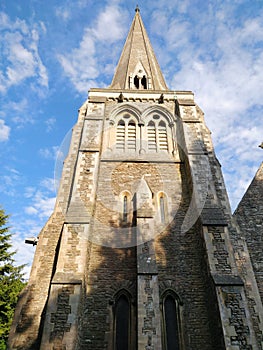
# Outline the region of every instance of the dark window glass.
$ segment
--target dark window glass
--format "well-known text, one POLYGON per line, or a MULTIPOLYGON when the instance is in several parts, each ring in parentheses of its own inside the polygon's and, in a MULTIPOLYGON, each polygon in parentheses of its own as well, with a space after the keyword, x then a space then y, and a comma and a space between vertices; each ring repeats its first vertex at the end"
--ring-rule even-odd
POLYGON ((141 81, 142 87, 145 89, 147 89, 147 83, 146 76, 144 75, 141 81))
POLYGON ((166 342, 166 350, 179 350, 179 338, 178 329, 177 314, 176 303, 173 297, 169 295, 165 298, 164 305, 165 320, 166 342))
POLYGON ((129 321, 130 315, 129 302, 126 296, 125 295, 121 295, 117 301, 116 310, 116 350, 128 350, 129 348, 129 321))
POLYGON ((139 88, 139 79, 137 75, 134 77, 134 85, 138 90, 139 88))

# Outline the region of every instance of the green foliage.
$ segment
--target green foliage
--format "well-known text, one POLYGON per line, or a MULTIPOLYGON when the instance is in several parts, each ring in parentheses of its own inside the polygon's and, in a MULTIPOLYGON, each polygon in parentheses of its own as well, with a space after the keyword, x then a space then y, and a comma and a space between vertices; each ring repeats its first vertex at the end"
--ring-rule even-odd
POLYGON ((9 231, 9 227, 6 226, 8 221, 9 216, 5 214, 4 210, 0 209, 0 350, 5 350, 8 336, 13 316, 19 293, 25 285, 23 278, 22 270, 24 266, 15 266, 14 264, 15 262, 13 257, 15 253, 14 251, 10 251, 12 247, 11 239, 12 235, 9 231))

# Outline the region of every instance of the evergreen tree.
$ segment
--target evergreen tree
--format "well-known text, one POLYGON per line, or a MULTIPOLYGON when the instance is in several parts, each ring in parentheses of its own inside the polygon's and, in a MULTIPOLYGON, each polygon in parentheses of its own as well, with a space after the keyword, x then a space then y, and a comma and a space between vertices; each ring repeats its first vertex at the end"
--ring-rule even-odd
POLYGON ((22 270, 24 265, 18 267, 14 265, 15 262, 13 257, 15 253, 11 251, 12 247, 11 238, 12 235, 9 231, 9 227, 6 226, 9 216, 5 214, 4 210, 0 208, 0 350, 5 350, 7 347, 7 340, 13 316, 19 293, 25 285, 23 278, 22 270))

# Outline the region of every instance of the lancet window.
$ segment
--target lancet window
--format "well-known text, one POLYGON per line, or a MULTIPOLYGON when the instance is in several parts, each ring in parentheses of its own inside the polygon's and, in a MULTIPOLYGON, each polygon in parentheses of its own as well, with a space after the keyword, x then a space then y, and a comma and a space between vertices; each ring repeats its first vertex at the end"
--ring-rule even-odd
POLYGON ((116 142, 116 148, 120 150, 124 150, 125 148, 125 124, 123 120, 120 120, 118 123, 117 127, 116 142))
POLYGON ((167 197, 165 193, 163 192, 159 192, 157 196, 158 207, 159 217, 160 222, 163 224, 167 223, 168 217, 168 212, 167 197))
POLYGON ((162 334, 163 346, 164 350, 178 350, 182 349, 181 342, 181 334, 180 330, 181 326, 180 313, 180 303, 178 298, 176 294, 172 291, 166 291, 162 299, 162 308, 163 330, 162 334))
POLYGON ((133 347, 134 328, 135 328, 134 316, 132 306, 131 296, 128 291, 123 289, 118 292, 113 303, 113 350, 131 350, 133 347))
POLYGON ((167 126, 166 122, 163 120, 159 120, 161 116, 155 115, 152 120, 149 121, 147 127, 148 150, 153 152, 162 151, 168 151, 168 143, 167 126))
POLYGON ((123 116, 123 119, 119 120, 117 125, 116 136, 116 149, 122 151, 136 151, 137 147, 138 131, 138 126, 136 121, 128 114, 127 114, 123 116))
POLYGON ((118 298, 116 302, 115 315, 115 349, 118 350, 125 350, 129 349, 130 327, 130 303, 127 296, 125 294, 121 294, 118 298))
POLYGON ((150 121, 148 124, 147 128, 148 146, 149 151, 157 151, 157 146, 156 133, 156 129, 155 125, 153 121, 150 121))

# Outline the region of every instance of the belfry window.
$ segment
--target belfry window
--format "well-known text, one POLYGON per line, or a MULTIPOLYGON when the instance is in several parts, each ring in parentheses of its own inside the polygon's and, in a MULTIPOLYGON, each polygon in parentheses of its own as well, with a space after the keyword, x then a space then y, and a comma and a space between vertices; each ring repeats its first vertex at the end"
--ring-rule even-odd
POLYGON ((125 293, 119 295, 116 301, 115 308, 115 330, 114 349, 117 350, 129 350, 130 348, 130 326, 131 328, 130 301, 125 293))
POLYGON ((129 114, 126 114, 121 117, 124 118, 120 120, 117 124, 116 135, 116 150, 123 151, 135 152, 137 148, 137 142, 138 126, 136 122, 129 114))
POLYGON ((140 83, 140 81, 137 75, 134 77, 134 86, 138 89, 139 89, 140 83))
MULTIPOLYGON (((133 80, 133 86, 129 86, 132 88, 138 89, 140 90, 147 89, 147 76, 145 70, 141 67, 139 67, 139 68, 135 70, 133 80)), ((132 77, 131 75, 131 80, 129 81, 132 81, 132 77)), ((140 64, 139 66, 141 66, 140 64)))
POLYGON ((120 120, 118 123, 117 127, 116 140, 116 148, 120 150, 124 150, 125 148, 125 124, 123 120, 120 120))
POLYGON ((136 126, 134 121, 130 121, 128 125, 128 141, 127 145, 129 150, 136 150, 136 126))
POLYGON ((163 151, 168 151, 168 143, 167 128, 166 124, 163 120, 159 120, 162 118, 158 115, 154 115, 152 120, 150 120, 147 126, 148 149, 150 151, 156 151, 154 152, 163 151))
POLYGON ((180 345, 181 341, 180 340, 180 322, 179 303, 176 297, 175 293, 168 291, 163 298, 162 314, 163 316, 163 348, 166 350, 180 350, 181 346, 180 345))
MULTIPOLYGON (((161 111, 156 110, 145 116, 143 114, 140 116, 139 112, 131 110, 131 112, 127 106, 127 109, 118 115, 115 122, 117 127, 110 129, 109 148, 113 149, 123 156, 128 152, 130 157, 135 153, 143 154, 149 152, 154 157, 158 156, 159 151, 164 155, 164 152, 169 153, 174 152, 175 144, 174 138, 175 132, 173 128, 173 124, 169 121, 168 117, 161 111), (157 153, 157 155, 153 155, 153 153, 157 153), (113 136, 113 131, 116 134, 113 136)), ((144 80, 140 79, 140 84, 144 80)))
POLYGON ((150 121, 148 124, 147 128, 148 146, 149 151, 157 151, 156 133, 156 129, 155 125, 153 121, 150 121))
POLYGON ((159 145, 160 150, 164 150, 167 151, 168 149, 168 143, 167 136, 166 123, 165 125, 164 121, 160 121, 158 127, 159 145))
POLYGON ((145 74, 142 78, 141 83, 143 89, 147 89, 147 80, 145 74))

